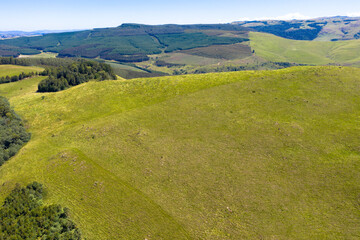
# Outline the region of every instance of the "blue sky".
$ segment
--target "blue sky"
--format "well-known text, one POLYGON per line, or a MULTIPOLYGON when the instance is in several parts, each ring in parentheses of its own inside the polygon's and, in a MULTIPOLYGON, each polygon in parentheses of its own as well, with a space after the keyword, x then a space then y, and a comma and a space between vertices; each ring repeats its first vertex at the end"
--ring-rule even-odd
POLYGON ((104 0, 60 0, 56 1, 44 0, 0 0, 1 5, 0 20, 0 31, 13 30, 38 30, 49 29, 53 30, 62 29, 82 29, 100 27, 114 27, 128 22, 150 24, 157 24, 176 23, 180 24, 201 23, 226 23, 239 20, 248 19, 263 19, 274 18, 281 19, 311 17, 342 15, 356 15, 360 16, 360 0, 304 0, 300 1, 280 0, 267 1, 263 0, 216 0, 186 0, 178 1, 150 0, 130 0, 126 1, 104 0))

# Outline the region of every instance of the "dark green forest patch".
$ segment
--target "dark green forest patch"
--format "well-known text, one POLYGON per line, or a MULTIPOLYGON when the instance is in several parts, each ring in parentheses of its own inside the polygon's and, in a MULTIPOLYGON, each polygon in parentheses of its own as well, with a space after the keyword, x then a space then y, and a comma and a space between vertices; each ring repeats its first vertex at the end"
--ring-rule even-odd
POLYGON ((68 218, 69 210, 58 205, 43 206, 42 202, 44 189, 42 185, 36 182, 35 182, 23 187, 17 186, 6 199, 0 211, 0 240, 4 240, 15 239, 13 240, 27 239, 31 240, 40 239, 77 240, 81 239, 81 233, 74 223, 68 218))
POLYGON ((25 128, 20 117, 12 110, 9 103, 6 98, 0 96, 0 166, 11 157, 15 155, 20 149, 24 144, 30 140, 30 133, 27 133, 25 128))
POLYGON ((1 44, 0 45, 0 56, 5 56, 3 57, 10 56, 16 57, 19 56, 21 54, 28 55, 37 54, 41 52, 39 50, 33 49, 16 46, 12 46, 1 44))
POLYGON ((40 82, 38 86, 38 92, 55 92, 63 90, 68 88, 71 86, 75 86, 93 79, 100 80, 104 80, 111 79, 115 80, 117 78, 110 65, 104 63, 100 63, 95 61, 91 61, 79 60, 67 66, 62 66, 55 68, 48 68, 41 74, 49 77, 40 82))

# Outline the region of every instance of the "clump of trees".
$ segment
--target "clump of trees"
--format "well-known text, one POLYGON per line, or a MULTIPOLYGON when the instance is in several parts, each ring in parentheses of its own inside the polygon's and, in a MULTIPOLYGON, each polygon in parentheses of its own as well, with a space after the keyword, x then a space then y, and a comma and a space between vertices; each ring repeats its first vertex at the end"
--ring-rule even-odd
POLYGON ((18 184, 6 199, 0 211, 0 240, 11 239, 45 239, 74 240, 81 240, 81 233, 74 223, 69 218, 69 210, 58 205, 43 206, 42 201, 44 191, 41 183, 34 182, 24 187, 20 187, 18 184))
POLYGON ((111 79, 115 80, 117 78, 110 65, 93 61, 79 60, 66 66, 62 66, 55 68, 47 68, 40 74, 44 76, 49 76, 48 78, 40 82, 38 86, 38 92, 54 92, 63 90, 68 88, 71 86, 75 86, 93 79, 101 81, 102 80, 111 79))
MULTIPOLYGON (((98 80, 117 79, 116 75, 110 65, 100 62, 74 58, 62 59, 55 58, 43 59, 18 59, 11 57, 0 57, 0 64, 8 64, 26 66, 33 66, 33 65, 46 67, 45 69, 40 75, 49 77, 38 84, 38 92, 54 92, 63 90, 68 88, 88 81, 93 79, 98 80)), ((22 80, 22 79, 36 75, 37 73, 21 73, 20 75, 9 77, 11 76, 0 77, 0 84, 22 80)))
POLYGON ((23 145, 30 140, 30 133, 27 133, 25 128, 20 117, 12 110, 9 103, 6 98, 0 96, 0 166, 11 157, 15 155, 20 149, 23 145))
POLYGON ((0 84, 5 83, 14 82, 22 80, 26 78, 32 77, 38 75, 38 73, 37 72, 33 72, 27 73, 22 72, 21 74, 12 76, 4 76, 0 78, 0 84))

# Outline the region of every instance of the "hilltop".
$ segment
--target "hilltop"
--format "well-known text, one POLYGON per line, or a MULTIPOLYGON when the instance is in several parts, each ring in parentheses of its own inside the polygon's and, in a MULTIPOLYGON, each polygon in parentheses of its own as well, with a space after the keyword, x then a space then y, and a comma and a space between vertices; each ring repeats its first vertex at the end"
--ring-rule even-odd
POLYGON ((58 93, 35 93, 40 77, 0 85, 0 93, 6 95, 17 113, 25 120, 32 137, 19 153, 0 168, 0 200, 4 199, 18 183, 25 185, 34 181, 43 183, 47 190, 44 205, 56 203, 71 209, 71 217, 87 239, 256 239, 260 238, 293 239, 356 239, 360 236, 359 181, 360 155, 358 146, 360 105, 359 98, 360 70, 356 68, 323 66, 319 67, 297 67, 274 71, 249 71, 96 82, 88 82, 58 93))

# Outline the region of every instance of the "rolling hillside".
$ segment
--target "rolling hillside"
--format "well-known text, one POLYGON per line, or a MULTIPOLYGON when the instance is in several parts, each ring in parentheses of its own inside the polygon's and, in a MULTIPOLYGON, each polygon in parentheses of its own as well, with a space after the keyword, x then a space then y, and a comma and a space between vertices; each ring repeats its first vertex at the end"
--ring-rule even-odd
POLYGON ((273 20, 251 21, 245 21, 235 22, 232 24, 249 28, 250 31, 262 32, 276 35, 277 36, 289 39, 298 40, 305 40, 328 41, 351 40, 360 38, 360 17, 335 16, 333 17, 326 17, 304 20, 290 20, 286 21, 282 20, 273 20))
POLYGON ((148 79, 89 82, 58 93, 35 93, 40 78, 0 85, 0 94, 7 96, 17 112, 26 120, 32 139, 19 153, 0 168, 0 200, 4 199, 17 183, 25 184, 34 181, 42 182, 47 190, 45 204, 55 203, 70 208, 70 215, 88 239, 358 239, 360 235, 359 181, 360 157, 358 141, 360 106, 359 96, 360 70, 356 68, 338 67, 297 67, 274 71, 244 72, 165 77, 148 79))
POLYGON ((355 40, 331 42, 307 41, 303 41, 291 40, 264 33, 250 32, 250 44, 256 55, 270 61, 294 62, 295 63, 317 65, 335 64, 346 65, 353 65, 360 66, 360 40, 355 40))

